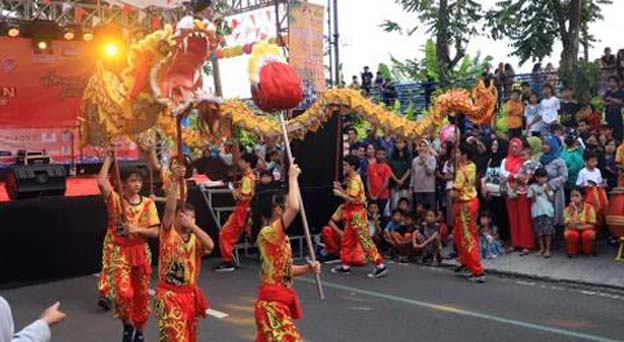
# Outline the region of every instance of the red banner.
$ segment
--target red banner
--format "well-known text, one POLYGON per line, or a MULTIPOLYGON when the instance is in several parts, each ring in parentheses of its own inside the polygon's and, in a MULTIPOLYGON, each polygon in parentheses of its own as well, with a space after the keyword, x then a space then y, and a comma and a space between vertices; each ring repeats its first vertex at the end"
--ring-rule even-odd
POLYGON ((95 67, 95 59, 88 43, 82 42, 53 41, 48 48, 47 53, 35 54, 31 39, 0 37, 0 128, 71 128, 76 127, 79 108, 84 88, 95 67))

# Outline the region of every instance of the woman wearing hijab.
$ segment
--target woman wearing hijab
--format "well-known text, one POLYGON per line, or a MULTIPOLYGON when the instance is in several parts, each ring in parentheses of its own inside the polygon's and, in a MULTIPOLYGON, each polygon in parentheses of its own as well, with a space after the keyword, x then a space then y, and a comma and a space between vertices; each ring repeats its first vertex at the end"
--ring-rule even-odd
POLYGON ((522 170, 525 162, 530 161, 530 150, 525 150, 522 140, 515 138, 510 141, 507 157, 501 162, 501 176, 508 181, 507 192, 507 198, 506 202, 509 220, 511 237, 511 247, 509 250, 517 249, 521 250, 521 255, 527 255, 534 246, 534 234, 531 220, 529 219, 531 214, 531 204, 527 196, 527 191, 528 177, 522 170))
POLYGON ((543 154, 540 160, 540 162, 548 174, 548 187, 555 193, 554 198, 554 223, 555 227, 564 227, 565 195, 565 188, 568 178, 568 169, 564 160, 560 157, 561 151, 561 146, 558 138, 552 135, 544 136, 542 146, 543 154))
POLYGON ((488 192, 487 184, 504 184, 506 180, 500 176, 500 169, 502 161, 505 157, 508 144, 506 140, 501 138, 496 137, 492 139, 488 149, 488 153, 490 157, 488 161, 485 176, 482 180, 482 184, 481 188, 484 196, 487 200, 487 206, 493 214, 494 218, 494 222, 497 226, 501 241, 507 243, 510 239, 509 219, 505 199, 505 194, 501 192, 488 192))
POLYGON ((542 157, 543 152, 542 145, 542 140, 538 137, 534 136, 530 136, 532 137, 527 138, 527 140, 531 148, 531 160, 535 162, 539 162, 541 157, 542 157))
POLYGON ((7 301, 2 297, 0 297, 0 342, 46 342, 50 341, 51 337, 50 327, 64 320, 66 316, 63 312, 59 311, 60 304, 58 302, 45 310, 40 319, 34 322, 17 333, 14 333, 14 324, 11 309, 7 301))

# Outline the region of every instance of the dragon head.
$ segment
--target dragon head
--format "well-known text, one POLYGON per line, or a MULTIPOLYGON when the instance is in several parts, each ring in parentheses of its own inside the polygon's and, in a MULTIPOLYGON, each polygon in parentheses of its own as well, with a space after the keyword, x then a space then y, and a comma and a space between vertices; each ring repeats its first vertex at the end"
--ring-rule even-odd
POLYGON ((215 25, 206 20, 201 20, 188 16, 180 20, 176 25, 171 39, 170 52, 165 60, 153 66, 151 81, 152 89, 159 99, 165 98, 175 106, 183 103, 193 97, 202 86, 202 67, 216 47, 217 42, 215 25))

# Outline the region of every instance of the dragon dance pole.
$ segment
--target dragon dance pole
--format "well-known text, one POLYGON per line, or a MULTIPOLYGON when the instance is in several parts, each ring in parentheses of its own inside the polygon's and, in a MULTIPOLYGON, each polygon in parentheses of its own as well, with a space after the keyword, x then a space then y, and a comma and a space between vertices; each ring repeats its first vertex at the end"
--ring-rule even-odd
MULTIPOLYGON (((299 191, 298 198, 300 206, 301 215, 303 226, 305 236, 309 255, 312 262, 315 262, 315 255, 310 232, 305 209, 302 197, 299 191)), ((290 165, 294 164, 293 163, 293 158, 288 137, 286 125, 283 112, 279 112, 279 118, 283 137, 284 141, 284 145, 290 165)), ((315 273, 315 277, 318 293, 321 300, 325 298, 320 276, 320 275, 315 273)))

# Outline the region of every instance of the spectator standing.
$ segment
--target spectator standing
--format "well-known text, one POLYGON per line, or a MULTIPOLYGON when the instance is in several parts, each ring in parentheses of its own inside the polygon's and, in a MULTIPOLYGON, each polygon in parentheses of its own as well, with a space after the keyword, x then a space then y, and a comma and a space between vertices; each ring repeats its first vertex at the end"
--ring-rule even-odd
POLYGON ((398 98, 398 93, 396 89, 395 84, 390 78, 386 78, 384 83, 383 86, 383 100, 386 106, 393 106, 398 98))
POLYGON ((352 75, 352 81, 350 85, 349 84, 349 88, 353 89, 358 90, 361 88, 359 83, 358 78, 355 74, 353 77, 352 75))
POLYGON ((507 63, 504 66, 504 71, 505 77, 503 87, 504 85, 505 97, 508 98, 511 96, 513 90, 515 78, 515 72, 511 64, 507 63))
POLYGON ((529 186, 527 197, 532 200, 531 211, 531 215, 535 232, 540 248, 539 255, 549 259, 552 256, 550 251, 552 239, 555 234, 554 217, 554 192, 548 184, 548 175, 544 167, 536 170, 535 175, 536 183, 529 186))
POLYGON ((381 93, 383 93, 384 82, 384 78, 379 70, 376 74, 376 76, 374 82, 374 86, 377 91, 381 93))
POLYGON ((380 210, 382 214, 386 212, 390 196, 389 183, 393 175, 391 169, 386 160, 386 151, 382 149, 378 149, 376 152, 376 162, 373 164, 368 166, 367 173, 367 187, 369 195, 369 199, 378 203, 380 210))
POLYGON ((365 66, 363 71, 361 74, 361 79, 362 83, 361 86, 364 91, 366 95, 370 95, 370 91, 372 86, 373 76, 373 75, 370 71, 368 66, 365 66))
POLYGON ((607 122, 613 129, 615 138, 619 141, 622 141, 624 126, 622 122, 622 111, 624 103, 624 91, 621 87, 620 80, 614 76, 609 78, 608 86, 610 86, 604 95, 605 109, 605 117, 607 122))
POLYGON ((548 135, 543 138, 542 149, 543 147, 543 154, 540 161, 548 176, 548 185, 551 190, 554 191, 553 203, 554 207, 554 224, 556 227, 560 227, 564 225, 565 198, 565 188, 568 177, 568 169, 565 161, 560 157, 561 153, 561 145, 559 140, 556 136, 548 135))
POLYGON ((414 199, 414 205, 421 204, 426 204, 431 209, 435 210, 436 206, 435 185, 436 158, 432 155, 430 143, 424 139, 418 143, 418 155, 413 159, 411 169, 411 182, 410 186, 414 199))
POLYGON ((410 171, 412 158, 404 138, 396 138, 389 160, 389 164, 392 171, 392 179, 390 184, 391 194, 391 208, 395 208, 400 198, 410 198, 409 189, 409 179, 411 175, 410 171))
POLYGON ((538 136, 542 134, 543 123, 540 114, 540 107, 538 95, 532 92, 529 96, 527 104, 525 105, 524 116, 526 124, 526 131, 528 135, 534 136, 538 136))
POLYGON ((577 178, 580 171, 584 166, 584 162, 583 153, 577 142, 577 137, 573 134, 567 134, 564 141, 565 145, 561 153, 561 158, 565 161, 568 172, 568 177, 567 186, 568 190, 572 189, 576 184, 577 178))
POLYGON ((577 120, 577 116, 579 112, 582 108, 574 98, 574 93, 572 87, 566 86, 563 91, 560 103, 559 114, 560 123, 564 126, 570 128, 575 128, 578 124, 577 120))
POLYGON ((617 75, 620 80, 624 80, 624 49, 620 49, 617 53, 616 58, 616 65, 617 75))
POLYGON ((445 217, 445 221, 448 227, 452 228, 454 224, 454 213, 452 191, 454 177, 455 161, 456 153, 453 141, 448 141, 443 145, 446 156, 439 161, 444 163, 438 176, 441 180, 443 184, 441 193, 444 193, 444 207, 446 208, 445 217))
POLYGON ((505 184, 507 180, 500 174, 502 162, 505 158, 508 147, 507 140, 494 136, 489 145, 489 158, 486 174, 482 182, 482 189, 486 198, 487 206, 494 215, 494 222, 499 228, 498 233, 503 242, 508 242, 510 238, 509 220, 505 198, 505 184))
POLYGON ((510 139, 517 137, 521 137, 522 133, 524 113, 524 106, 521 99, 521 94, 519 90, 514 90, 511 94, 511 98, 506 102, 507 112, 507 117, 508 135, 510 139))
POLYGON ((617 58, 612 53, 612 48, 606 47, 604 51, 604 55, 600 58, 601 74, 601 86, 598 93, 603 94, 607 90, 608 86, 609 78, 617 75, 617 58))
POLYGON ((609 140, 605 145, 605 177, 607 181, 608 191, 610 191, 617 186, 618 178, 618 172, 616 160, 616 155, 617 145, 615 140, 609 140))
POLYGON ((548 63, 545 69, 544 70, 543 85, 547 84, 554 88, 557 86, 558 76, 557 77, 557 72, 552 63, 548 63))
POLYGON ((528 105, 530 101, 530 97, 533 93, 529 82, 524 81, 521 84, 522 100, 525 105, 528 105))
POLYGON ((540 108, 539 112, 546 129, 548 129, 552 124, 557 122, 558 112, 560 108, 560 102, 558 98, 553 95, 553 87, 549 85, 545 85, 543 88, 544 97, 540 103, 540 108))
POLYGON ((531 87, 534 93, 538 94, 540 97, 542 94, 542 90, 544 79, 543 81, 542 74, 543 72, 541 63, 536 63, 533 67, 531 75, 531 87))

